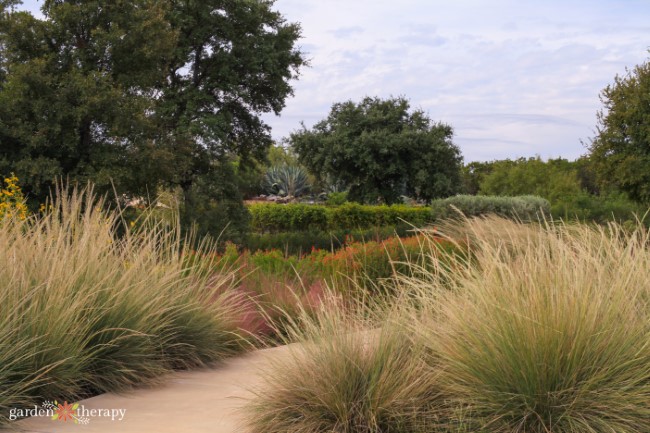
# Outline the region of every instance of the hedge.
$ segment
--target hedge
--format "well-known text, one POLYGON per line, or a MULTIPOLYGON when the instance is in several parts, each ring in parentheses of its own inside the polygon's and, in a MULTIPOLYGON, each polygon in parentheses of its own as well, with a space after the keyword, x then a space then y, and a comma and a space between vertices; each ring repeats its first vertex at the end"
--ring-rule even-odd
POLYGON ((403 205, 379 206, 360 205, 353 203, 346 203, 339 206, 332 207, 320 205, 291 204, 254 204, 248 206, 251 216, 251 229, 259 233, 271 233, 295 231, 324 231, 368 228, 399 225, 405 221, 419 227, 433 221, 430 208, 426 207, 416 207, 403 205))
POLYGON ((540 197, 527 195, 510 197, 502 196, 483 196, 460 195, 444 199, 440 199, 432 201, 432 217, 436 219, 445 219, 459 217, 458 210, 467 217, 471 217, 489 214, 496 214, 504 217, 513 218, 524 220, 535 220, 544 215, 549 215, 551 211, 551 206, 549 201, 540 197))
POLYGON ((368 229, 347 229, 327 231, 302 231, 271 233, 249 233, 241 247, 252 252, 260 250, 267 250, 276 249, 290 255, 301 255, 309 252, 313 249, 319 249, 329 251, 337 250, 351 242, 363 242, 372 241, 379 242, 394 236, 404 237, 412 234, 412 227, 406 224, 393 226, 375 227, 368 229))

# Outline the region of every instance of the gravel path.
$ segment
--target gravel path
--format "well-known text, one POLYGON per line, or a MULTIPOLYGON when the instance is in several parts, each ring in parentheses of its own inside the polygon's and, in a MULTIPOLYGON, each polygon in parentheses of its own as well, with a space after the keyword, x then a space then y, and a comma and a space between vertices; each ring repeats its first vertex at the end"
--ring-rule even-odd
POLYGON ((158 387, 135 390, 125 394, 104 394, 78 402, 87 413, 110 410, 115 414, 115 421, 108 417, 90 416, 88 424, 82 425, 67 421, 53 420, 47 417, 34 417, 17 422, 13 425, 21 431, 36 433, 53 432, 144 433, 148 432, 163 433, 204 433, 247 433, 241 408, 252 395, 251 390, 259 388, 262 383, 258 373, 272 358, 289 355, 287 346, 255 351, 249 354, 228 360, 213 369, 177 373, 171 374, 165 384, 158 387), (120 411, 126 409, 123 419, 119 421, 120 411))

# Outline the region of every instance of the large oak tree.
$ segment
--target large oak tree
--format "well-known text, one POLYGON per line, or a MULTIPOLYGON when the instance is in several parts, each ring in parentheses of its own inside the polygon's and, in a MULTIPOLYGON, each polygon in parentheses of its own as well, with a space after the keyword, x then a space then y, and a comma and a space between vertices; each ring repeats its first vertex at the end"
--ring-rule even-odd
POLYGON ((396 203, 404 195, 428 201, 434 198, 450 196, 461 189, 460 175, 462 160, 459 148, 452 142, 453 130, 449 125, 434 122, 421 110, 410 111, 410 103, 403 97, 384 99, 367 97, 357 104, 352 101, 334 104, 327 118, 319 122, 311 129, 304 128, 290 135, 289 141, 299 156, 300 161, 322 180, 347 185, 349 189, 348 197, 354 201, 396 203))
MULTIPOLYGON (((0 0, 0 172, 15 172, 24 183, 31 197, 43 197, 57 175, 76 180, 92 180, 101 188, 108 188, 112 181, 120 192, 135 194, 154 191, 159 186, 181 186, 186 192, 213 179, 230 179, 223 161, 231 154, 246 156, 262 154, 271 142, 269 128, 260 118, 263 113, 279 113, 292 90, 290 82, 306 62, 296 43, 300 36, 300 25, 286 22, 270 0, 122 0, 109 1, 69 0, 45 0, 42 7, 43 20, 14 8, 21 3, 16 0, 0 0)), ((215 188, 220 191, 232 191, 232 188, 215 188)))

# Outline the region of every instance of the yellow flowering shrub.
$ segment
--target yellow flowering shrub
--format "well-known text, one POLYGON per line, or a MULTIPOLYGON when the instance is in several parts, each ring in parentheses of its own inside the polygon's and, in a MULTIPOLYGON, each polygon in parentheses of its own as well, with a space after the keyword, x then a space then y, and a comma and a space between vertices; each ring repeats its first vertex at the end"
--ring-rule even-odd
POLYGON ((0 190, 0 219, 10 215, 14 215, 21 219, 25 219, 28 212, 23 193, 18 183, 18 178, 12 173, 10 176, 4 179, 4 186, 0 190))

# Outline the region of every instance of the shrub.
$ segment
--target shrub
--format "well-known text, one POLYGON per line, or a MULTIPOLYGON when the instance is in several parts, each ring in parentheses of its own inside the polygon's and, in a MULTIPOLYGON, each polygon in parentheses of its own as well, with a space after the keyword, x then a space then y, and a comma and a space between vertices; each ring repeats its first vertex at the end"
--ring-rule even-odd
POLYGON ((432 211, 434 219, 460 218, 459 211, 466 217, 471 217, 491 214, 528 221, 535 221, 545 215, 549 215, 551 210, 550 203, 545 199, 535 196, 518 196, 514 197, 498 196, 481 196, 460 195, 443 199, 434 200, 432 204, 432 211))
POLYGON ((348 203, 331 209, 330 224, 331 227, 351 228, 366 228, 376 226, 394 225, 405 222, 421 227, 427 223, 432 221, 430 209, 423 207, 415 207, 403 205, 379 206, 360 205, 355 203, 348 203))
POLYGON ((642 217, 647 210, 647 207, 643 207, 628 199, 625 195, 612 193, 598 196, 584 192, 579 194, 564 197, 552 203, 552 215, 556 218, 560 218, 566 220, 577 219, 583 221, 591 221, 602 224, 612 220, 618 222, 635 221, 636 217, 642 217))
POLYGON ((425 207, 412 207, 403 205, 379 206, 360 205, 355 203, 346 203, 340 206, 331 207, 316 205, 292 204, 255 204, 248 207, 252 217, 251 224, 252 229, 259 232, 301 231, 316 230, 364 229, 398 224, 406 222, 420 227, 432 221, 431 210, 425 207))
POLYGON ((331 192, 327 194, 326 205, 331 206, 339 206, 344 204, 347 203, 347 192, 343 191, 345 192, 331 192))
POLYGON ((73 400, 96 393, 121 390, 135 385, 159 380, 160 375, 172 369, 203 365, 241 349, 242 339, 237 336, 235 324, 239 313, 238 300, 230 289, 234 279, 228 269, 216 274, 217 258, 210 253, 210 245, 204 244, 199 251, 204 258, 189 266, 182 252, 187 247, 176 226, 137 224, 142 229, 126 230, 122 237, 117 236, 115 227, 120 225, 119 214, 103 211, 103 202, 95 200, 91 190, 59 194, 50 210, 41 215, 23 220, 16 218, 0 226, 0 309, 0 422, 6 421, 7 407, 42 403, 43 399, 73 400))
POLYGON ((248 206, 251 216, 251 226, 254 230, 262 232, 296 231, 315 230, 326 230, 328 226, 328 219, 327 208, 323 206, 319 206, 302 204, 254 204, 248 206))
POLYGON ((349 229, 326 231, 303 231, 272 233, 252 233, 248 235, 242 247, 251 251, 262 250, 279 249, 287 255, 302 255, 309 252, 313 249, 317 249, 329 251, 338 250, 349 242, 380 241, 396 235, 401 237, 406 236, 412 231, 412 227, 405 224, 395 226, 375 227, 368 229, 349 229))

